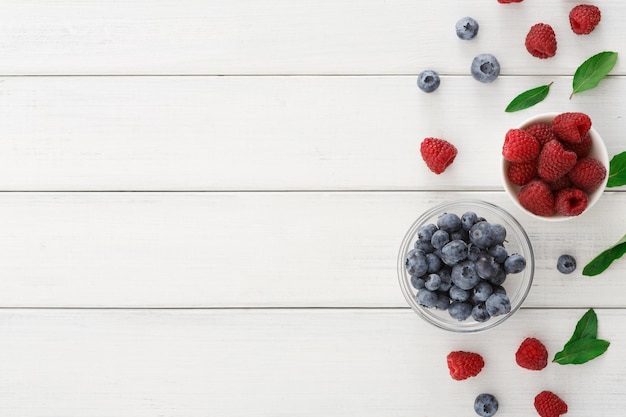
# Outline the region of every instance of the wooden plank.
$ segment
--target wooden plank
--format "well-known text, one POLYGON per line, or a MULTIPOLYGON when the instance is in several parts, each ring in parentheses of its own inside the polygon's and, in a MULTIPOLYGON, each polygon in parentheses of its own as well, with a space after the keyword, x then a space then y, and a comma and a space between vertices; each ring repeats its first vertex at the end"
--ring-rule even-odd
MULTIPOLYGON (((0 6, 4 24, 0 27, 0 74, 140 74, 416 74, 423 69, 431 68, 447 74, 468 74, 471 61, 476 54, 487 52, 499 57, 504 75, 521 74, 571 74, 584 59, 602 50, 619 50, 626 42, 621 19, 626 13, 626 4, 620 0, 602 1, 602 22, 590 36, 575 36, 569 27, 568 14, 573 4, 557 2, 508 5, 485 2, 464 5, 452 0, 435 1, 425 9, 422 3, 408 0, 381 0, 294 2, 289 0, 255 1, 136 0, 131 2, 122 0, 52 1, 35 0, 30 1, 4 1, 0 6), (524 39, 530 27, 540 21, 551 24, 558 36, 558 55, 550 60, 535 59, 525 50, 524 39), (456 38, 454 27, 457 20, 466 15, 474 16, 480 23, 480 35, 470 43, 456 38)), ((619 60, 615 72, 624 75, 626 67, 619 60)))
POLYGON ((584 111, 590 115, 612 155, 623 151, 622 134, 626 117, 622 103, 626 88, 623 77, 607 79, 596 89, 569 100, 570 77, 503 77, 492 85, 481 84, 468 77, 444 77, 440 90, 430 96, 418 90, 412 77, 21 77, 4 79, 0 89, 0 190, 389 190, 437 190, 500 189, 500 154, 505 132, 535 114, 548 111, 584 111), (436 176, 427 169, 419 154, 419 143, 428 136, 442 137, 457 145, 460 155, 444 175, 436 176), (509 101, 522 90, 555 80, 549 97, 531 110, 509 114, 503 111, 509 101))
POLYGON ((22 417, 85 416, 234 416, 320 416, 440 415, 442 403, 448 415, 472 415, 475 395, 488 391, 500 400, 500 414, 515 417, 534 415, 533 397, 542 390, 553 390, 568 403, 571 415, 616 416, 626 407, 622 386, 621 362, 626 352, 626 313, 622 310, 598 310, 599 336, 612 342, 606 354, 582 366, 564 366, 551 363, 542 372, 524 370, 515 364, 514 354, 524 337, 535 336, 543 341, 552 357, 568 339, 584 310, 524 310, 487 334, 459 335, 429 327, 409 310, 132 310, 6 310, 0 311, 0 361, 1 414, 22 417), (451 380, 446 364, 446 354, 454 349, 479 352, 487 364, 477 377, 464 381, 451 380))
POLYGON ((0 307, 402 307, 407 306, 397 283, 396 258, 403 235, 420 213, 440 202, 464 197, 484 199, 510 210, 526 228, 534 246, 537 265, 534 284, 525 305, 538 307, 594 305, 601 307, 625 307, 624 297, 614 296, 626 290, 626 262, 618 261, 599 277, 581 277, 582 266, 625 234, 621 227, 626 193, 608 192, 590 212, 577 219, 556 225, 537 221, 519 212, 502 192, 376 192, 313 193, 5 193, 0 195, 2 261, 0 267, 0 307), (556 260, 563 252, 575 256, 579 263, 578 272, 564 276, 556 271, 556 260))

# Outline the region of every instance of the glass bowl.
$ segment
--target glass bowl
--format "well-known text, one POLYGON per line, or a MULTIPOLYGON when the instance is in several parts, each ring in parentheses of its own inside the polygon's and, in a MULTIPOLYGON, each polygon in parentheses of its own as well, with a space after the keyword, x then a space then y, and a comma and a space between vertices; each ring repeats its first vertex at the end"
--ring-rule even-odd
MULTIPOLYGON (((510 181, 507 175, 509 162, 502 158, 501 173, 501 177, 505 191, 515 205, 522 211, 532 217, 543 221, 556 222, 574 219, 588 212, 591 207, 593 207, 603 194, 608 180, 609 166, 609 157, 607 149, 601 137, 595 128, 592 126, 589 131, 592 143, 592 147, 588 156, 597 159, 603 164, 606 169, 607 174, 603 183, 596 189, 590 193, 587 193, 587 206, 583 212, 577 216, 567 216, 556 213, 548 217, 544 216, 540 216, 529 211, 521 205, 517 196, 522 187, 519 186, 510 181)), ((539 114, 529 118, 516 127, 523 130, 533 124, 540 123, 551 124, 554 118, 561 113, 555 112, 539 114)))
POLYGON ((466 333, 483 331, 494 327, 505 321, 519 309, 530 291, 533 279, 535 264, 532 246, 529 238, 520 223, 504 209, 485 201, 468 199, 445 202, 433 207, 418 217, 408 230, 402 241, 398 256, 397 267, 399 282, 403 295, 412 309, 427 322, 441 329, 455 332, 466 333), (519 254, 525 258, 526 266, 521 272, 507 274, 506 279, 501 285, 505 290, 511 305, 510 312, 492 317, 485 321, 477 321, 470 317, 462 321, 452 317, 447 310, 425 307, 417 302, 417 291, 411 283, 411 275, 407 272, 406 263, 408 253, 414 248, 414 244, 418 239, 418 228, 431 223, 436 225, 439 216, 445 213, 454 213, 460 217, 467 211, 471 211, 491 224, 499 224, 507 230, 504 245, 508 255, 519 254))

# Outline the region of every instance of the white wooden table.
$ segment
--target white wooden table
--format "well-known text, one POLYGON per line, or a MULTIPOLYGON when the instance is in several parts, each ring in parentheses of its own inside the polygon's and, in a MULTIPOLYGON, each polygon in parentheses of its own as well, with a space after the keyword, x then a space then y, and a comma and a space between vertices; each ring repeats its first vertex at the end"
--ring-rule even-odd
POLYGON ((544 388, 558 393, 569 404, 571 416, 618 416, 626 407, 624 391, 626 344, 626 261, 618 261, 599 277, 582 277, 582 266, 626 233, 624 189, 609 189, 589 214, 560 225, 536 221, 517 210, 504 193, 498 176, 503 133, 528 117, 544 111, 585 111, 603 136, 611 156, 626 150, 626 67, 622 58, 599 87, 568 100, 574 69, 588 57, 604 50, 626 52, 625 1, 602 0, 602 22, 592 34, 582 38, 571 33, 566 15, 577 2, 529 0, 506 6, 495 1, 323 0, 206 0, 0 0, 0 417, 213 416, 470 416, 475 395, 490 391, 501 401, 498 416, 534 416, 533 397, 544 388), (479 198, 498 204, 516 216, 530 234, 537 258, 535 281, 522 310, 502 326, 483 334, 457 335, 430 327, 408 308, 397 283, 396 256, 404 232, 421 212, 439 202, 462 197, 479 198), (600 321, 599 336, 613 342, 606 355, 579 367, 552 364, 540 372, 524 371, 514 363, 514 353, 523 337, 539 337, 552 355, 567 341, 579 317, 594 306, 600 321), (460 149, 456 162, 440 177, 429 172, 419 157, 419 143, 426 136, 446 137, 460 149), (557 56, 546 61, 533 58, 523 49, 524 36, 531 25, 543 21, 554 26, 559 41, 557 56), (447 352, 459 349, 481 352, 487 364, 480 376, 464 382, 451 381, 445 362, 447 352), (493 84, 478 84, 468 73, 472 58, 483 51, 497 56, 503 68, 493 84), (547 100, 520 113, 504 113, 505 106, 518 92, 554 81, 547 100), (462 16, 473 16, 481 26, 478 38, 466 43, 456 37, 453 24, 462 16), (428 95, 416 89, 416 76, 422 69, 435 69, 443 78, 438 92, 428 95), (576 274, 562 275, 556 269, 556 258, 567 252, 580 262, 576 274))

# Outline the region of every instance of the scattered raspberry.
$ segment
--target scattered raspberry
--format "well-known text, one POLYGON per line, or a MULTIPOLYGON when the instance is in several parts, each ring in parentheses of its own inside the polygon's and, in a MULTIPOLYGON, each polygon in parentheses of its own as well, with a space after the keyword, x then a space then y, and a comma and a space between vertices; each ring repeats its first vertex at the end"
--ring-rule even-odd
POLYGON ((589 132, 585 135, 580 143, 574 143, 564 142, 564 147, 569 150, 575 152, 578 158, 583 158, 588 156, 591 150, 592 146, 592 140, 589 132))
POLYGON ((525 44, 526 48, 531 55, 543 59, 555 56, 557 48, 557 42, 555 33, 550 25, 542 23, 537 23, 531 27, 526 37, 525 44))
POLYGON ((436 174, 441 174, 451 164, 452 164, 457 154, 457 148, 449 142, 443 139, 433 138, 426 138, 421 142, 420 150, 422 157, 429 169, 436 174))
POLYGON ((581 143, 591 127, 592 123, 589 116, 580 112, 566 112, 558 115, 553 119, 552 125, 554 133, 563 141, 573 143, 581 143))
POLYGON ((558 417, 563 414, 567 413, 568 407, 566 403, 555 394, 549 391, 543 391, 535 397, 534 404, 535 408, 541 417, 558 417))
POLYGON ((451 377, 456 380, 463 380, 478 375, 484 366, 484 361, 481 355, 472 352, 458 351, 453 351, 447 355, 447 362, 451 377))
POLYGON ((568 176, 573 185, 586 192, 591 192, 597 189, 602 184, 606 177, 607 173, 606 167, 598 160, 593 158, 588 157, 580 159, 568 174, 568 176))
POLYGON ((581 190, 576 188, 566 188, 557 192, 555 196, 555 208, 556 212, 565 216, 576 216, 582 213, 586 209, 588 202, 587 194, 581 190))
POLYGON ((537 123, 527 127, 525 130, 529 133, 539 142, 540 146, 542 146, 551 140, 558 139, 554 133, 550 124, 544 123, 537 123))
POLYGON ((518 3, 524 1, 522 0, 498 0, 498 2, 503 4, 514 3, 518 3))
POLYGON ((502 150, 502 154, 507 161, 512 162, 522 162, 534 159, 539 155, 540 146, 536 139, 530 134, 523 130, 519 129, 510 129, 506 134, 504 144, 502 150))
POLYGON ((526 338, 519 347, 515 355, 516 361, 519 366, 531 370, 541 370, 547 366, 548 356, 547 350, 541 341, 535 338, 526 338))
POLYGON ((571 181, 570 181, 568 176, 564 176, 562 177, 549 183, 550 188, 554 191, 558 191, 566 188, 570 188, 572 185, 571 181))
POLYGON ((551 216, 554 211, 554 197, 548 184, 541 180, 535 179, 522 187, 518 194, 518 199, 521 205, 529 211, 539 216, 551 216))
POLYGON ((582 4, 577 6, 576 6, 570 11, 569 16, 570 25, 574 33, 581 35, 591 33, 595 28, 601 19, 601 12, 599 8, 593 5, 582 4))
POLYGON ((552 140, 543 146, 537 162, 537 172, 540 177, 547 182, 554 181, 564 176, 573 168, 577 161, 577 155, 572 151, 566 150, 558 140, 552 140))
POLYGON ((527 161, 516 163, 510 162, 507 173, 508 179, 513 183, 517 185, 522 186, 526 184, 536 177, 537 169, 536 164, 534 160, 529 160, 531 161, 527 161))

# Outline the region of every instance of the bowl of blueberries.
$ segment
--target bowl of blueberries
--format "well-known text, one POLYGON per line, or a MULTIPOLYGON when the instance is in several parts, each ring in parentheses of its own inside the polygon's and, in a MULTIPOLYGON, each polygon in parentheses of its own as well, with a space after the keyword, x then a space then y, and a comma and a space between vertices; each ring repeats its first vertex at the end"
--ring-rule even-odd
POLYGON ((535 261, 530 239, 518 221, 504 209, 485 201, 467 199, 445 202, 435 206, 418 217, 404 237, 399 251, 397 270, 401 289, 410 307, 427 322, 442 329, 464 333, 483 331, 494 327, 508 319, 519 309, 529 293, 533 280, 535 261))

